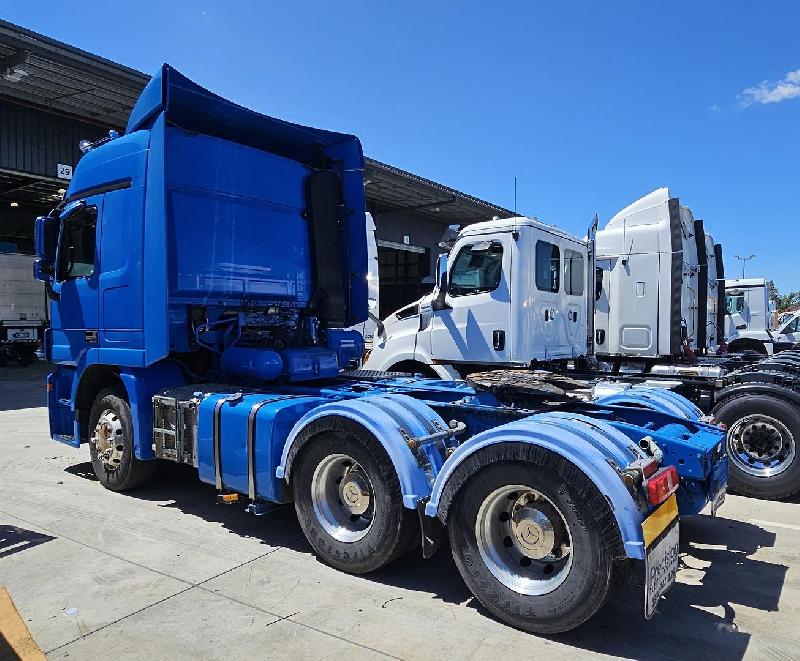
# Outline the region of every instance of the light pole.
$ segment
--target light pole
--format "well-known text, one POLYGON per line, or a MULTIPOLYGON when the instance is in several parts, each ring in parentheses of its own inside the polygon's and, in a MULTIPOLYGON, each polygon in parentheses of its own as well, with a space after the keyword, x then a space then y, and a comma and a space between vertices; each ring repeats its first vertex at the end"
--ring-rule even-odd
POLYGON ((743 257, 737 254, 735 256, 737 259, 742 261, 742 279, 744 279, 745 275, 745 266, 747 262, 748 261, 752 259, 757 255, 753 254, 752 254, 746 257, 743 257))

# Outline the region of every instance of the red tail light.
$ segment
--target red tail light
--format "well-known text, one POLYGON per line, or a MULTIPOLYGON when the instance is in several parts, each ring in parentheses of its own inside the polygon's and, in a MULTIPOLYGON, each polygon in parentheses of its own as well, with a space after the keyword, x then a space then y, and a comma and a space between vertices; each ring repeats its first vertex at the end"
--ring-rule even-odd
POLYGON ((678 472, 675 466, 671 465, 662 468, 654 474, 651 478, 647 480, 645 486, 649 503, 653 505, 657 505, 663 502, 679 488, 679 477, 678 472))

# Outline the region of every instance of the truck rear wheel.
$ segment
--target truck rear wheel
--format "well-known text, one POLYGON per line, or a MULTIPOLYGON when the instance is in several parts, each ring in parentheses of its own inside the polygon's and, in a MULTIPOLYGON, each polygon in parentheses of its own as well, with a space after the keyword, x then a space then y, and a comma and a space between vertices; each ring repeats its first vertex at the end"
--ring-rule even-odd
POLYGON ((608 508, 602 496, 583 474, 576 478, 573 465, 555 454, 539 462, 503 461, 503 447, 491 445, 474 465, 479 467, 458 490, 448 518, 450 544, 456 564, 466 584, 484 607, 501 620, 529 632, 549 634, 570 630, 588 620, 604 603, 611 584, 613 561, 607 516, 596 516, 599 511, 607 512, 608 508), (559 470, 553 463, 561 462, 567 471, 559 470), (572 480, 561 476, 572 472, 572 480))
POLYGON ((393 465, 385 450, 367 431, 354 429, 350 432, 326 432, 309 440, 297 458, 292 473, 292 484, 295 507, 299 522, 306 538, 323 561, 342 571, 359 574, 374 571, 390 563, 414 546, 419 539, 419 526, 416 512, 403 506, 400 484, 393 465))
POLYGON ((786 497, 800 491, 800 459, 798 455, 800 438, 800 413, 795 405, 782 398, 761 394, 748 394, 725 400, 716 406, 712 412, 713 419, 727 425, 726 448, 729 459, 729 487, 732 492, 765 499, 776 499, 786 497))
POLYGON ((111 387, 99 392, 91 408, 89 419, 89 441, 91 461, 95 473, 102 485, 111 490, 121 492, 140 486, 152 478, 156 469, 156 460, 138 460, 134 454, 133 431, 130 407, 126 399, 124 390, 120 387, 111 387))

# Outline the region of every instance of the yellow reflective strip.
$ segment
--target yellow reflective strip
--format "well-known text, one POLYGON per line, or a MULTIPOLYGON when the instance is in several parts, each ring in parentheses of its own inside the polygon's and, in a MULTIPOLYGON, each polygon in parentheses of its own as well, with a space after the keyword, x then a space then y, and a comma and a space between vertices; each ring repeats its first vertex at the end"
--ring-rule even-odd
POLYGON ((46 658, 31 635, 26 625, 20 616, 10 596, 5 588, 0 587, 0 640, 0 656, 3 656, 3 641, 11 653, 11 658, 17 658, 23 661, 42 661, 46 658))
POLYGON ((674 494, 666 501, 646 519, 642 522, 642 527, 645 545, 647 549, 678 516, 678 512, 676 495, 674 494))

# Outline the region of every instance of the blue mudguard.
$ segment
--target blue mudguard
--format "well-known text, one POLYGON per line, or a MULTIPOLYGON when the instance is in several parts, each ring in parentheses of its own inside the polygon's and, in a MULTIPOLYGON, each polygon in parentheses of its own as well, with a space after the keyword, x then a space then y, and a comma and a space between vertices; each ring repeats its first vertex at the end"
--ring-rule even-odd
POLYGON ((301 433, 312 424, 325 418, 338 417, 346 418, 360 424, 383 445, 394 466, 400 482, 405 507, 413 509, 421 498, 427 497, 430 492, 430 485, 426 473, 409 447, 408 442, 410 438, 421 438, 448 428, 441 417, 423 402, 404 395, 389 394, 362 397, 357 399, 336 401, 322 405, 302 417, 295 425, 287 437, 276 473, 277 477, 289 480, 293 458, 292 449, 301 433))
POLYGON ((441 496, 448 481, 459 464, 472 454, 490 445, 502 443, 524 443, 539 446, 562 456, 583 471, 609 501, 618 525, 625 551, 629 558, 644 559, 644 542, 640 525, 649 512, 639 507, 613 466, 623 469, 630 463, 646 456, 627 436, 607 423, 583 415, 555 413, 541 413, 497 427, 476 435, 460 445, 445 464, 433 487, 430 499, 426 506, 426 515, 446 519, 447 512, 439 512, 441 496))
POLYGON ((600 405, 629 406, 639 407, 657 411, 693 421, 699 420, 703 415, 701 410, 686 398, 668 389, 648 387, 634 387, 600 399, 596 403, 600 405))

